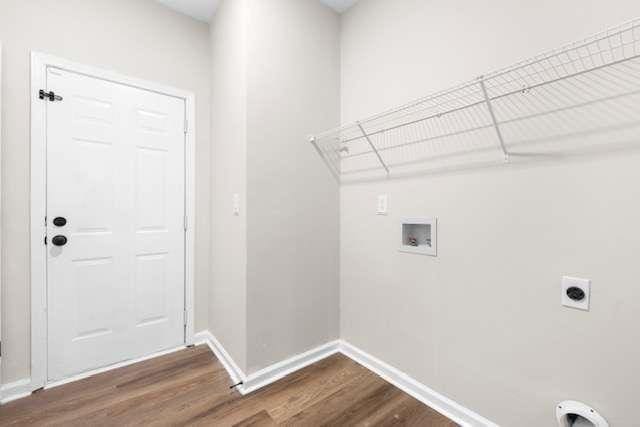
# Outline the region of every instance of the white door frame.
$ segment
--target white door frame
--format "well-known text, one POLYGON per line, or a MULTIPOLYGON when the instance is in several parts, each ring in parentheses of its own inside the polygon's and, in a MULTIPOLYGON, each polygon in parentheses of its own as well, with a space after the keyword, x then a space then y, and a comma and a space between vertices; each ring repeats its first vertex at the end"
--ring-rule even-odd
POLYGON ((3 305, 2 294, 3 288, 2 284, 5 280, 2 280, 3 276, 2 253, 2 240, 3 236, 2 223, 3 212, 1 200, 2 188, 2 166, 1 168, 2 160, 2 106, 2 43, 0 43, 0 402, 3 397, 2 386, 3 382, 2 381, 2 357, 4 352, 2 346, 2 321, 3 305))
POLYGON ((186 212, 185 225, 185 301, 186 323, 185 345, 191 345, 194 341, 194 283, 195 235, 194 231, 195 199, 195 95, 190 92, 122 75, 115 72, 75 63, 53 56, 32 51, 31 56, 31 215, 30 235, 31 261, 31 386, 32 390, 47 386, 47 254, 44 238, 46 234, 45 216, 46 208, 46 103, 39 99, 39 89, 46 89, 46 71, 49 66, 80 74, 174 97, 184 99, 186 108, 185 151, 185 208, 186 212))

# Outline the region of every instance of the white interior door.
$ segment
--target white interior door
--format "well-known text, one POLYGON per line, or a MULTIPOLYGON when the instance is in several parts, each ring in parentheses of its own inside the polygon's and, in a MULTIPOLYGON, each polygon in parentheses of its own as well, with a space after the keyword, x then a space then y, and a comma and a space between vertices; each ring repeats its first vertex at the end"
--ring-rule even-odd
POLYGON ((47 252, 48 380, 57 380, 82 372, 181 345, 185 342, 185 231, 185 100, 55 68, 47 68, 47 90, 56 92, 63 100, 47 102, 47 252))

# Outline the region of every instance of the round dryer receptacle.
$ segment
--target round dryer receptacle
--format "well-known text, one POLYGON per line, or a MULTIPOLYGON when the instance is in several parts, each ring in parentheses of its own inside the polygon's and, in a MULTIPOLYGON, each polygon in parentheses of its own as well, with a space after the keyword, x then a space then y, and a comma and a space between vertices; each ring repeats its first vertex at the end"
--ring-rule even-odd
POLYGON ((556 407, 556 416, 559 427, 609 427, 607 421, 593 408, 581 402, 569 400, 559 403, 556 407))

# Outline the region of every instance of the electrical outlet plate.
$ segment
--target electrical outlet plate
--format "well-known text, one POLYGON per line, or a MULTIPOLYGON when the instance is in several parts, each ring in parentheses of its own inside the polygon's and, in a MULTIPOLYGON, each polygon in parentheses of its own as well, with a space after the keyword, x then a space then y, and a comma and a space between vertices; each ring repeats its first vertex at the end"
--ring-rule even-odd
POLYGON ((388 197, 385 193, 384 195, 378 195, 377 202, 377 212, 376 210, 377 215, 387 215, 388 211, 388 197))
POLYGON ((574 277, 565 276, 562 280, 561 293, 561 303, 563 306, 586 311, 589 311, 590 305, 590 293, 591 281, 587 279, 576 278, 574 277), (584 293, 584 298, 579 301, 572 300, 567 294, 567 290, 572 287, 576 287, 581 289, 584 293))
POLYGON ((240 197, 237 193, 233 195, 233 213, 236 217, 237 216, 240 214, 240 197))

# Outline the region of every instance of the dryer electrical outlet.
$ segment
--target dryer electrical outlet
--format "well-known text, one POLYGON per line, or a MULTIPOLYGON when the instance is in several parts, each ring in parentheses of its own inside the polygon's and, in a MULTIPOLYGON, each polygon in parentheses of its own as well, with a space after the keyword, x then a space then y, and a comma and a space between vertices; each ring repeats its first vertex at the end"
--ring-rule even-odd
POLYGON ((587 279, 576 278, 574 277, 564 276, 562 280, 561 291, 561 304, 567 307, 574 308, 586 311, 589 311, 590 303, 590 291, 591 281, 587 279))

